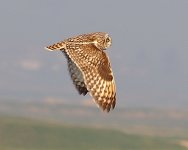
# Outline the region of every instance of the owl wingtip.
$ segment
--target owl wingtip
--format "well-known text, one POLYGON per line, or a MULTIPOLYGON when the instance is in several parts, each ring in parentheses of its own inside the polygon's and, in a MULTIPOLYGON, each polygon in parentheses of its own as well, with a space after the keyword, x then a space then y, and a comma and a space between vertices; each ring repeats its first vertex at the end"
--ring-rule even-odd
POLYGON ((105 107, 99 105, 99 106, 102 110, 104 112, 109 113, 112 109, 113 111, 114 107, 110 105, 105 107))

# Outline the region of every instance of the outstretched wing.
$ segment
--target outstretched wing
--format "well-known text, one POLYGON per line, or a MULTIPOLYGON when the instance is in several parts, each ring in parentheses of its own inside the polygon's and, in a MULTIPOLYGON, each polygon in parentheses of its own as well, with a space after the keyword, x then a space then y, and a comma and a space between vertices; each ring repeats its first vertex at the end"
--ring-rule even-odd
POLYGON ((83 76, 85 85, 86 85, 87 89, 91 94, 97 104, 104 110, 109 111, 115 107, 116 99, 116 90, 115 83, 112 71, 109 60, 106 54, 102 51, 98 49, 92 44, 81 44, 78 46, 77 44, 77 49, 70 49, 66 48, 64 51, 75 65, 79 68, 83 76))
POLYGON ((88 91, 84 82, 84 79, 82 73, 78 67, 77 66, 64 51, 62 51, 65 55, 67 59, 67 61, 69 73, 73 82, 73 83, 81 96, 82 93, 84 96, 86 95, 88 91))

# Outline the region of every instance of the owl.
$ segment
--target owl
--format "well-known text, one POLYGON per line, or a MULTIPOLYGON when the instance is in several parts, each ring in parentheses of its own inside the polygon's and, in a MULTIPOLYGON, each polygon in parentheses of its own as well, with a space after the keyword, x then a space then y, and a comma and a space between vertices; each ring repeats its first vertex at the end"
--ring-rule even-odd
POLYGON ((72 38, 69 38, 63 41, 57 43, 50 46, 45 47, 47 50, 52 51, 59 50, 63 52, 67 60, 68 68, 73 83, 78 91, 80 95, 85 95, 89 92, 98 106, 103 110, 108 112, 115 107, 116 101, 116 87, 114 78, 109 59, 105 52, 106 49, 111 46, 112 42, 111 37, 107 33, 101 32, 94 32, 96 33, 85 34, 79 35, 72 38))

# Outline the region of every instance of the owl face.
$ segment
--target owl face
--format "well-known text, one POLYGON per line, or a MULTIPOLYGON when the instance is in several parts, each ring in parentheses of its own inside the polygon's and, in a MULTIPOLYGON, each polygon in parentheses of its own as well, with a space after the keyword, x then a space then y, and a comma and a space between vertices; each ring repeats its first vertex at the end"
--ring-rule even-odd
POLYGON ((106 33, 97 33, 97 35, 94 35, 94 42, 93 42, 97 48, 101 50, 105 50, 109 47, 111 46, 112 42, 112 40, 110 36, 106 33))
POLYGON ((105 37, 105 42, 104 43, 105 49, 106 49, 111 46, 112 42, 112 39, 111 38, 107 33, 105 37))

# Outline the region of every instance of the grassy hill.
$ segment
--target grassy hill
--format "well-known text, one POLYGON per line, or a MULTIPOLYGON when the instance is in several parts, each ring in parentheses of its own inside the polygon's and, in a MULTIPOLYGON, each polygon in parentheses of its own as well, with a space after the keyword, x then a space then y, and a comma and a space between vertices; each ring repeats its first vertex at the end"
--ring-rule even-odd
POLYGON ((186 150, 185 148, 180 146, 177 141, 172 139, 170 140, 165 138, 136 135, 125 134, 116 130, 104 129, 88 128, 58 124, 58 123, 40 121, 32 119, 27 119, 19 117, 0 116, 0 150, 80 150, 126 150, 124 149, 131 150, 169 150, 167 149, 174 150, 186 150))
POLYGON ((188 110, 164 109, 142 108, 131 108, 121 109, 117 107, 116 109, 109 113, 104 113, 98 109, 94 104, 94 107, 86 105, 73 105, 61 103, 61 101, 57 101, 53 100, 49 101, 35 101, 13 100, 4 100, 0 99, 0 114, 5 114, 5 115, 22 117, 27 118, 31 118, 39 120, 48 121, 77 126, 81 126, 94 127, 114 129, 127 133, 131 134, 142 135, 148 135, 156 137, 156 136, 181 138, 187 140, 188 138, 188 110))

